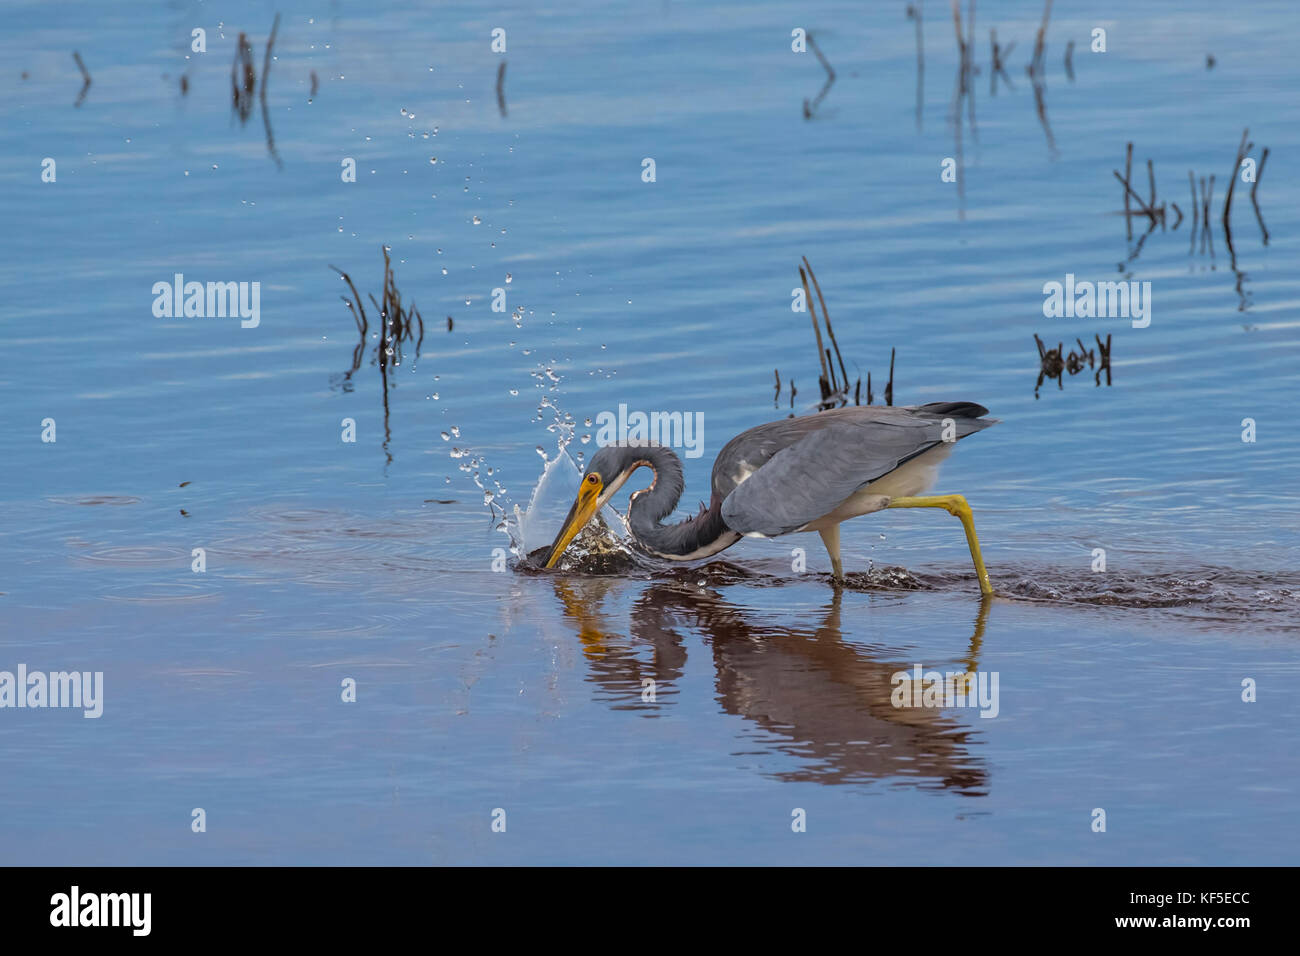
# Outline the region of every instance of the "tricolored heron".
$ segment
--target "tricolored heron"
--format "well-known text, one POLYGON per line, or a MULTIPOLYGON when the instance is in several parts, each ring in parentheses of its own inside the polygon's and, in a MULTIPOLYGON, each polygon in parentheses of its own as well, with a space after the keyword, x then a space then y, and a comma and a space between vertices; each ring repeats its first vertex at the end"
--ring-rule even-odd
POLYGON ((744 536, 767 537, 817 530, 831 558, 834 580, 843 581, 839 525, 847 519, 888 508, 941 507, 962 521, 982 593, 992 594, 969 506, 962 495, 921 496, 935 483, 938 467, 959 439, 997 423, 983 406, 966 401, 903 407, 881 406, 845 407, 764 424, 741 433, 723 447, 713 467, 711 500, 695 517, 668 526, 661 522, 674 510, 685 488, 681 462, 669 448, 653 444, 604 445, 591 458, 573 505, 547 555, 545 567, 554 567, 577 532, 604 506, 639 467, 650 467, 654 476, 651 485, 630 495, 626 523, 634 542, 647 553, 670 560, 687 561, 708 557, 730 547, 744 536))

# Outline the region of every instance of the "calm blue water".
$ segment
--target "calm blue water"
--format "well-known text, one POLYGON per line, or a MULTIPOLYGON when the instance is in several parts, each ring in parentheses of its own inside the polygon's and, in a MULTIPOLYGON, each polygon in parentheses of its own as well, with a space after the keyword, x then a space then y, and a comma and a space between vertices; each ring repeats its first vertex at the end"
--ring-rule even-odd
POLYGON ((922 106, 918 119, 916 32, 901 3, 521 4, 422 7, 379 3, 8 3, 0 101, 0 669, 103 671, 105 714, 0 708, 0 861, 7 863, 1281 863, 1294 861, 1300 659, 1300 440, 1290 409, 1300 374, 1297 12, 1292 4, 1139 2, 1111 12, 1058 2, 1048 30, 1041 117, 1027 67, 1043 9, 1035 1, 978 5, 971 90, 953 116, 959 61, 947 4, 924 4, 922 106), (589 456, 597 414, 628 407, 704 414, 704 457, 686 460, 685 514, 706 494, 713 455, 736 432, 779 416, 812 411, 818 366, 807 315, 790 311, 801 255, 814 265, 849 373, 882 387, 895 348, 895 402, 978 400, 1004 423, 960 444, 939 488, 969 497, 999 598, 982 610, 958 523, 940 512, 889 512, 844 525, 849 587, 836 594, 818 538, 745 541, 703 567, 557 575, 503 569, 502 513, 523 505, 563 437, 589 456), (384 371, 363 349, 332 264, 379 298, 385 247, 426 332, 384 371), (901 712, 889 704, 891 674, 915 666, 999 674, 999 715, 958 708, 901 712), (1152 320, 1044 318, 1042 289, 1066 278, 1151 282, 1152 320), (260 320, 154 317, 154 283, 186 280, 260 283, 260 320), (1131 140, 1139 193, 1153 159, 1158 202, 1176 201, 1187 219, 1128 242, 1117 170, 1131 140), (1036 333, 1050 346, 1112 335, 1111 384, 1090 369, 1041 384, 1036 333), (265 99, 243 124, 231 109, 231 63, 244 30, 260 82, 267 32, 282 14, 265 99), (1268 239, 1238 181, 1228 250, 1219 217, 1239 138, 1248 125, 1255 159, 1269 149, 1257 195, 1268 239), (1193 236, 1187 172, 1214 177, 1212 253, 1193 236), (793 28, 809 29, 837 75, 811 120, 802 113, 827 76, 813 54, 790 51, 793 28), (1016 46, 991 96, 988 29, 1016 46), (76 49, 93 78, 80 106, 76 49), (807 548, 808 574, 791 572, 794 546, 807 548), (1092 28, 1107 29, 1107 52, 1089 52, 1092 28), (961 188, 939 176, 946 157, 958 164, 961 188), (506 54, 490 50, 492 28, 506 29, 506 54), (503 58, 505 116, 494 90, 503 58))

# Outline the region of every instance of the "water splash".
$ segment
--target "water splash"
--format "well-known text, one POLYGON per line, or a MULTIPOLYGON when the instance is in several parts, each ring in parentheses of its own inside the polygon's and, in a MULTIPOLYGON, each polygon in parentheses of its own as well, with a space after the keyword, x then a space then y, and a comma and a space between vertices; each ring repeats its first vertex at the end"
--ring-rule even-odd
MULTIPOLYGON (((563 444, 555 456, 546 462, 525 510, 515 504, 511 515, 497 527, 509 534, 512 554, 522 561, 537 560, 540 551, 542 555, 557 535, 577 493, 581 480, 581 472, 563 444)), ((624 549, 619 536, 610 529, 623 529, 623 520, 615 510, 606 505, 595 521, 580 533, 571 546, 575 554, 624 549)))

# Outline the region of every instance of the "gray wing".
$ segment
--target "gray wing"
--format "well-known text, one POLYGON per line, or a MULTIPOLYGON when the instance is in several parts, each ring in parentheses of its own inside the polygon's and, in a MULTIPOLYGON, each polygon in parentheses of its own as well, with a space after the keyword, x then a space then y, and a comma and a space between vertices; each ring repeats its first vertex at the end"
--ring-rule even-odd
POLYGON ((976 417, 988 411, 971 403, 936 403, 918 407, 868 406, 838 409, 800 418, 774 422, 743 433, 725 446, 715 466, 714 491, 722 497, 722 518, 737 533, 773 536, 788 533, 830 512, 854 492, 943 441, 944 419, 952 419, 958 439, 997 422, 976 417))

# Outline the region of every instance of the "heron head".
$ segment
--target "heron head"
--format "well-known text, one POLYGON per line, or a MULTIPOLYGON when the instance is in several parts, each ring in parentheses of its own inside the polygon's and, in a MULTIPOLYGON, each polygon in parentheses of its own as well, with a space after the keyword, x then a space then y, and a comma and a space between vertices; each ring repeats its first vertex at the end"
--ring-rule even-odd
POLYGON ((583 476, 575 501, 549 551, 544 565, 547 569, 554 567, 574 537, 607 502, 637 466, 643 457, 634 447, 611 445, 602 447, 594 454, 583 476))

